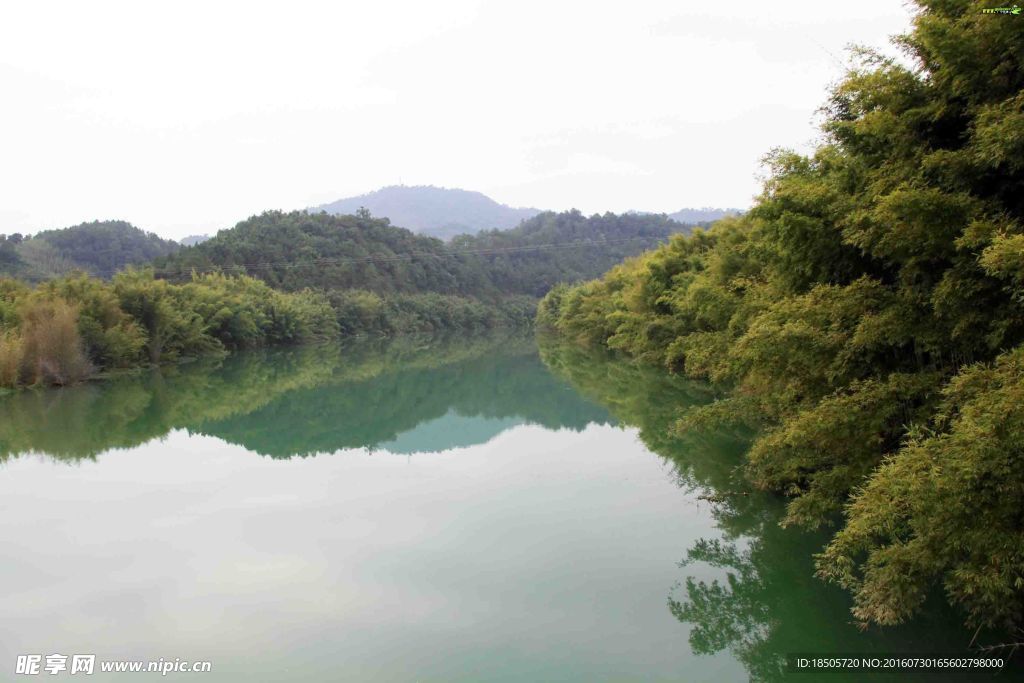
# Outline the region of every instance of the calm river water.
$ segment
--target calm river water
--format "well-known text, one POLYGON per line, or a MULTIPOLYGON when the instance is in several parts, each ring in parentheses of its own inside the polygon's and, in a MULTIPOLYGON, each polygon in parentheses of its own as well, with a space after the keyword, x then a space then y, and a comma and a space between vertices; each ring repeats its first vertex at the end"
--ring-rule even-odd
MULTIPOLYGON (((779 528, 780 501, 748 490, 736 470, 747 441, 741 436, 667 436, 678 406, 710 400, 707 390, 628 363, 514 336, 441 342, 424 340, 232 355, 62 390, 25 392, 0 398, 0 670, 13 674, 18 654, 94 654, 102 660, 209 660, 213 673, 169 675, 172 680, 247 681, 675 681, 815 680, 812 674, 786 674, 787 652, 965 652, 971 635, 940 609, 899 630, 860 632, 850 621, 847 595, 814 579, 811 556, 823 538, 779 528)), ((102 674, 98 665, 92 681, 155 680, 160 675, 102 674)))

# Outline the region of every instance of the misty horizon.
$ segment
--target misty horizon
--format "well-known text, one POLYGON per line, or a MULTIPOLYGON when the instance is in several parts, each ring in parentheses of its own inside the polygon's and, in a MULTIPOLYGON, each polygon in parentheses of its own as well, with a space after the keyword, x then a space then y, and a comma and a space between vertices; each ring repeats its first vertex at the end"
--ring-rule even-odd
MULTIPOLYGON (((341 213, 352 214, 361 208, 367 208, 374 217, 389 219, 394 226, 426 234, 432 233, 411 221, 403 221, 367 207, 355 206, 361 200, 389 190, 436 190, 478 195, 500 207, 516 211, 532 211, 521 219, 502 224, 486 225, 452 232, 448 237, 458 234, 470 234, 482 229, 508 229, 531 216, 556 210, 540 207, 513 207, 500 203, 483 193, 463 188, 442 187, 433 185, 405 185, 397 184, 383 187, 350 197, 339 198, 334 201, 316 206, 290 208, 268 207, 248 216, 240 216, 236 221, 205 232, 197 229, 192 231, 184 230, 184 234, 174 235, 138 223, 127 217, 116 216, 96 217, 86 217, 72 224, 47 226, 33 232, 13 230, 5 230, 5 226, 0 225, 0 235, 19 234, 26 238, 38 233, 69 228, 91 223, 125 222, 148 233, 189 246, 213 236, 221 230, 229 229, 239 222, 266 212, 281 211, 304 211, 315 213, 325 210, 329 213, 341 213), (348 202, 355 208, 341 212, 330 210, 330 206, 348 202)), ((620 212, 607 211, 583 212, 574 206, 562 211, 580 211, 585 215, 593 215, 643 213, 668 216, 682 223, 696 223, 716 217, 683 219, 676 214, 698 214, 705 213, 725 215, 745 211, 750 207, 718 207, 701 205, 681 207, 671 212, 647 211, 640 207, 620 212)))
POLYGON ((759 191, 760 159, 778 145, 806 152, 818 136, 817 116, 827 89, 845 73, 845 48, 852 43, 882 47, 909 27, 910 13, 899 0, 877 0, 835 7, 800 1, 766 8, 751 1, 700 7, 657 0, 636 6, 521 3, 507 7, 468 0, 429 4, 389 3, 361 6, 302 3, 282 8, 227 3, 204 9, 203 16, 123 3, 97 8, 74 4, 12 6, 0 32, 0 81, 8 103, 0 114, 0 140, 6 155, 0 179, 7 191, 0 200, 0 233, 31 233, 97 219, 119 218, 168 237, 214 232, 267 209, 300 210, 396 184, 464 188, 481 192, 503 205, 561 211, 575 207, 585 214, 636 210, 669 213, 689 206, 747 207, 759 191), (46 40, 33 28, 46 26, 46 40))

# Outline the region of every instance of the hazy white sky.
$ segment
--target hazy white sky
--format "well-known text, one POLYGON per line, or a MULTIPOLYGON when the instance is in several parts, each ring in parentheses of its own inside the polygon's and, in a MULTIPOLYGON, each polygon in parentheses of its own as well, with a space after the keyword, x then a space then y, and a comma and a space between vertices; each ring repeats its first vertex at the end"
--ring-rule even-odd
POLYGON ((816 136, 815 111, 824 101, 827 86, 840 76, 847 43, 887 46, 887 37, 906 30, 911 13, 900 0, 863 0, 853 3, 676 0, 500 2, 461 0, 393 2, 135 2, 8 2, 0 26, 0 232, 30 232, 95 219, 122 218, 168 237, 215 231, 262 210, 300 208, 394 184, 429 184, 479 190, 504 203, 555 209, 672 211, 685 206, 747 206, 758 189, 759 159, 774 146, 805 148, 816 136))

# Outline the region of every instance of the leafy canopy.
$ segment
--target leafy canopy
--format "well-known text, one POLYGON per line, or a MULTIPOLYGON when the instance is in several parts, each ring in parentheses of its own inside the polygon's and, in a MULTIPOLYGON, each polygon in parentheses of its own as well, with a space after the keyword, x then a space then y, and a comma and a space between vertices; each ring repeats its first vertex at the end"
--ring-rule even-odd
POLYGON ((832 92, 825 109, 824 142, 808 157, 779 149, 768 156, 770 175, 754 210, 615 267, 600 280, 552 290, 538 308, 538 322, 576 340, 598 343, 732 389, 730 398, 684 414, 677 430, 720 419, 749 421, 763 427, 747 458, 746 471, 755 483, 791 497, 786 522, 810 526, 841 524, 835 537, 819 558, 819 573, 853 590, 857 618, 888 625, 908 619, 936 589, 964 609, 971 624, 1019 625, 1024 617, 1024 361, 1024 23, 980 12, 984 4, 920 0, 911 33, 898 39, 910 65, 864 50, 856 51, 853 68, 832 92))

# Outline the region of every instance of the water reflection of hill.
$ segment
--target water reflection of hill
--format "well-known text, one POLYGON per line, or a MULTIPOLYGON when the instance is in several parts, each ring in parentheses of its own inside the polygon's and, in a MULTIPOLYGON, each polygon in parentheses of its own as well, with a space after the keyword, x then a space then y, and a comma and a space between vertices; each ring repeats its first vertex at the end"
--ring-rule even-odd
POLYGON ((65 389, 26 391, 0 397, 0 460, 35 451, 63 461, 90 458, 108 449, 133 447, 177 429, 218 436, 261 453, 281 457, 353 447, 380 447, 384 442, 403 452, 484 442, 509 425, 530 421, 552 427, 581 428, 591 421, 606 421, 608 412, 585 401, 563 383, 554 379, 540 362, 532 339, 498 334, 489 337, 434 340, 407 338, 387 343, 369 342, 343 347, 313 347, 274 351, 254 351, 162 368, 65 389), (432 430, 427 423, 451 415, 464 418, 445 441, 443 424, 432 430))
POLYGON ((453 448, 459 448, 486 443, 506 430, 524 423, 521 417, 467 417, 450 410, 444 416, 419 424, 415 427, 396 436, 393 440, 378 444, 377 448, 391 453, 406 454, 421 452, 437 452, 453 448))
POLYGON ((287 457, 354 447, 383 448, 396 452, 433 451, 485 442, 512 425, 529 422, 552 428, 583 429, 588 423, 608 421, 608 412, 581 398, 574 390, 554 378, 537 356, 535 344, 531 340, 521 343, 504 344, 474 356, 427 368, 400 366, 361 380, 328 383, 287 393, 256 410, 203 425, 200 431, 273 457, 287 457))

